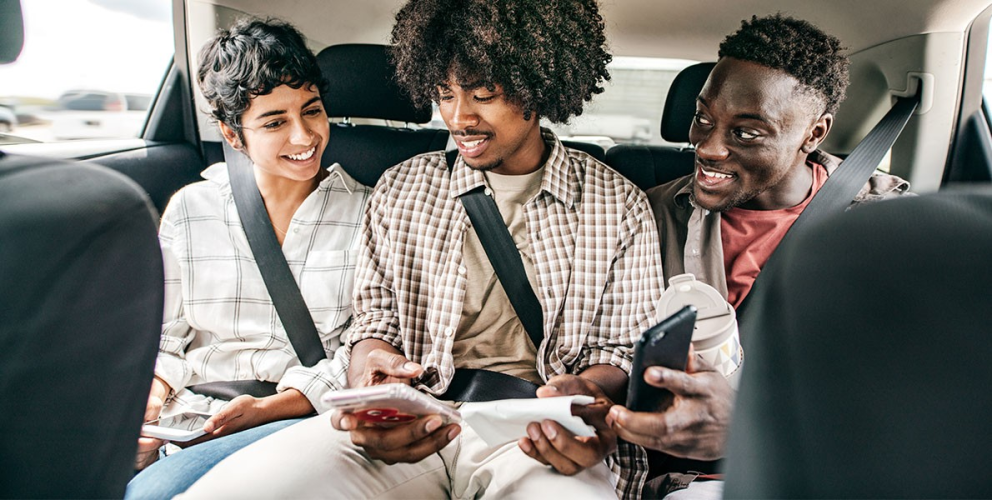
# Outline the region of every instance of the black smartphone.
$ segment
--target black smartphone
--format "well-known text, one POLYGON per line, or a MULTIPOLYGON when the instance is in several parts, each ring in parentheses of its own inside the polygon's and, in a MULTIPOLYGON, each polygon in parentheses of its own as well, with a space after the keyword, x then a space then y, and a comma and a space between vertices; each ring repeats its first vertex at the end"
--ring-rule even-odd
POLYGON ((627 406, 631 411, 646 412, 661 412, 673 403, 673 394, 667 390, 652 386, 644 381, 644 372, 648 367, 659 366, 682 371, 686 369, 689 350, 696 319, 697 310, 694 306, 688 305, 644 332, 635 345, 630 381, 628 389, 627 406))

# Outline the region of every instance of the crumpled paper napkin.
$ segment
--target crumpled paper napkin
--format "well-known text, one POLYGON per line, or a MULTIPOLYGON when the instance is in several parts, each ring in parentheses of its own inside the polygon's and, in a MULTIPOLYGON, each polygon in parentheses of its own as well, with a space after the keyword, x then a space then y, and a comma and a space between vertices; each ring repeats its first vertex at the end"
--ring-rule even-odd
POLYGON ((595 428, 586 424, 580 417, 571 415, 571 404, 588 405, 596 401, 593 397, 581 395, 530 399, 511 399, 488 402, 466 403, 459 408, 462 418, 488 445, 494 447, 526 436, 526 426, 531 422, 539 422, 549 419, 557 422, 577 436, 591 437, 595 435, 595 428))

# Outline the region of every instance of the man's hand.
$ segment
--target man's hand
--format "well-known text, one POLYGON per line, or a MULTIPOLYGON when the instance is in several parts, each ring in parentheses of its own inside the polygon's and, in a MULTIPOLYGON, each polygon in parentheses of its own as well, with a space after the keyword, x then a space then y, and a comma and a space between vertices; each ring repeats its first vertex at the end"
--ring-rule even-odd
POLYGON ((459 424, 442 425, 444 420, 438 415, 430 415, 391 427, 385 427, 361 421, 353 415, 335 411, 332 417, 332 426, 337 430, 349 431, 353 444, 362 447, 371 458, 380 460, 388 464, 418 462, 446 447, 461 431, 459 424))
POLYGON ((680 457, 698 460, 714 460, 723 457, 726 434, 732 411, 734 391, 724 377, 699 356, 691 356, 686 372, 659 367, 651 367, 644 372, 645 381, 652 386, 668 389, 676 396, 673 405, 662 413, 642 412, 633 412, 620 405, 613 406, 606 419, 619 437, 632 443, 680 457))
POLYGON ((596 437, 577 437, 555 421, 545 420, 540 423, 533 422, 528 424, 527 431, 528 436, 519 440, 518 445, 525 454, 565 475, 574 475, 603 461, 605 457, 616 449, 616 433, 605 423, 605 417, 612 404, 598 385, 584 378, 573 375, 559 375, 549 380, 548 384, 538 389, 537 397, 548 397, 578 395, 593 396, 597 400, 589 406, 574 405, 572 410, 575 415, 579 416, 588 424, 596 428, 596 437))
MULTIPOLYGON (((391 464, 402 462, 415 463, 444 448, 461 432, 457 423, 444 426, 442 418, 437 415, 424 416, 406 423, 387 426, 381 426, 362 421, 353 415, 335 411, 331 418, 332 426, 336 429, 349 432, 353 444, 362 447, 370 457, 391 464)), ((351 387, 364 387, 392 383, 411 384, 414 378, 419 377, 424 371, 422 366, 409 360, 389 344, 375 339, 366 339, 353 346, 349 377, 351 387)))
POLYGON ((400 354, 378 349, 370 352, 365 363, 361 378, 354 387, 363 387, 393 383, 402 383, 410 385, 413 379, 421 375, 424 370, 422 366, 409 360, 400 354))
POLYGON ((409 360, 404 356, 393 346, 383 341, 375 339, 366 339, 355 344, 352 348, 348 377, 349 387, 364 387, 392 383, 403 383, 410 385, 413 379, 420 376, 424 370, 422 366, 409 360))

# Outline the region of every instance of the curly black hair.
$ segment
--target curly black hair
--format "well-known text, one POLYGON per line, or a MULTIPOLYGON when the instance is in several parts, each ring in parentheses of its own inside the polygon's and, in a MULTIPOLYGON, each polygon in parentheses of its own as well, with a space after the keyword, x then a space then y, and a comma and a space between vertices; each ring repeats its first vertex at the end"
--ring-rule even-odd
POLYGON ((425 105, 439 98, 437 85, 447 83, 451 71, 460 82, 482 81, 492 90, 495 83, 501 85, 507 99, 521 107, 527 120, 532 112, 555 123, 564 123, 572 116, 581 115, 584 102, 603 91, 602 82, 611 79, 606 65, 613 59, 606 49, 604 25, 596 0, 410 0, 397 14, 391 37, 391 57, 396 66, 396 79, 418 105, 425 105))
POLYGON ((199 54, 198 85, 211 108, 210 113, 215 119, 226 124, 237 132, 239 139, 243 140, 241 118, 254 96, 270 94, 276 86, 286 84, 295 89, 308 85, 316 86, 322 95, 326 90, 329 82, 323 77, 315 56, 309 49, 302 34, 290 24, 276 19, 256 19, 246 18, 238 21, 230 28, 221 30, 203 46, 199 54))
POLYGON ((839 39, 827 34, 808 22, 777 14, 760 18, 753 16, 750 21, 742 21, 741 29, 725 38, 719 47, 719 58, 730 57, 741 60, 754 62, 772 68, 782 70, 791 75, 823 101, 824 112, 836 113, 837 108, 844 98, 849 81, 849 61, 839 39))

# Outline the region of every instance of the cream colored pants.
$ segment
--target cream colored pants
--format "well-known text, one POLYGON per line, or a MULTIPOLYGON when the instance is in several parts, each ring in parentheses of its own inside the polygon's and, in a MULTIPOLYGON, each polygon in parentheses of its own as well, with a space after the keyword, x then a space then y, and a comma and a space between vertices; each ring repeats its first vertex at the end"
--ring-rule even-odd
POLYGON ((525 455, 514 442, 490 449, 469 426, 463 424, 461 434, 443 450, 417 463, 390 465, 368 458, 362 449, 352 444, 348 433, 332 429, 329 415, 315 417, 264 438, 234 454, 219 464, 189 489, 181 499, 258 498, 431 499, 513 498, 540 499, 560 498, 570 500, 593 499, 615 499, 614 478, 606 464, 602 463, 575 476, 564 476, 525 455))

